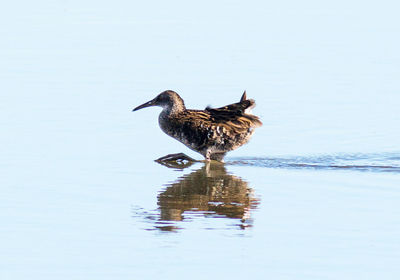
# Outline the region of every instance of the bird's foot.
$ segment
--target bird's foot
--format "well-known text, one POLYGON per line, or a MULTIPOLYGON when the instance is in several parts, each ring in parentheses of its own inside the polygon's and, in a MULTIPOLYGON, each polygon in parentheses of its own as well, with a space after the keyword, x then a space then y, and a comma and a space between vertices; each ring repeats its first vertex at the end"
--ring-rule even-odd
POLYGON ((175 154, 169 154, 165 156, 159 158, 155 160, 157 162, 165 166, 174 168, 178 168, 182 169, 188 167, 194 163, 195 162, 199 162, 183 153, 177 153, 175 154))
POLYGON ((163 161, 163 162, 168 161, 190 161, 194 162, 198 161, 190 157, 183 153, 178 153, 174 154, 169 154, 165 156, 161 157, 155 160, 158 162, 163 161))

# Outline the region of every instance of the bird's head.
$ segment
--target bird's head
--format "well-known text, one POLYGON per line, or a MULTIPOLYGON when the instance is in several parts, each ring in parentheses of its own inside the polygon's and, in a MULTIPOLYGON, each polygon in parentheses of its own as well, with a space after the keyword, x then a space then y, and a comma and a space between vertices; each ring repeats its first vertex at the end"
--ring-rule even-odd
POLYGON ((152 106, 159 106, 168 111, 179 110, 185 109, 185 107, 183 99, 175 92, 171 90, 166 90, 158 95, 153 99, 133 109, 133 111, 136 111, 140 109, 152 106))

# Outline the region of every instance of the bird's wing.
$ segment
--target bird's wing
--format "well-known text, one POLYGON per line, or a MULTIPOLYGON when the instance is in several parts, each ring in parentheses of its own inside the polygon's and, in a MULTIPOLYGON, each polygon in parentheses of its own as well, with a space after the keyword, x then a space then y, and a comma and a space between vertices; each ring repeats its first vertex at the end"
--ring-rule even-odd
POLYGON ((247 109, 251 108, 255 106, 255 101, 252 99, 248 99, 250 100, 244 100, 240 102, 228 105, 218 108, 216 108, 206 107, 205 111, 207 111, 211 113, 218 111, 220 112, 239 113, 244 114, 246 109, 247 109))
POLYGON ((251 128, 258 127, 262 125, 262 123, 257 116, 242 113, 241 111, 221 110, 214 109, 214 110, 210 112, 211 118, 213 122, 218 123, 227 128, 227 130, 233 129, 236 132, 246 131, 251 128))
MULTIPOLYGON (((188 125, 189 123, 202 130, 208 131, 210 129, 215 129, 218 127, 225 128, 217 131, 225 131, 225 133, 233 135, 237 134, 246 133, 249 129, 261 126, 262 124, 258 117, 249 114, 245 114, 238 110, 232 110, 222 109, 214 109, 202 111, 198 110, 187 110, 185 116, 182 116, 180 120, 188 125)), ((221 108, 224 108, 232 105, 226 106, 221 108)))
POLYGON ((262 125, 262 123, 258 117, 250 114, 246 114, 246 110, 254 107, 256 102, 252 99, 245 99, 245 92, 240 102, 228 105, 218 108, 209 108, 208 106, 204 112, 208 113, 210 115, 210 119, 214 122, 224 124, 225 126, 238 127, 246 130, 252 127, 258 127, 262 125))

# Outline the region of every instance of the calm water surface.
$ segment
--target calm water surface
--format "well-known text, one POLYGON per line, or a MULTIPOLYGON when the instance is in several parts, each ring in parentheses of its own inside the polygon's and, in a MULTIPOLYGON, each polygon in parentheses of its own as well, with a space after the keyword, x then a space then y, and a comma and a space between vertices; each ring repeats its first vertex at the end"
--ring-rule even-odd
POLYGON ((1 9, 0 66, 0 273, 0 279, 156 279, 161 276, 166 279, 245 278, 255 279, 400 279, 400 131, 400 81, 399 4, 393 0, 376 3, 337 1, 331 4, 314 1, 298 2, 294 1, 278 2, 203 1, 199 5, 177 1, 140 3, 135 1, 25 1, 5 3, 1 9), (156 163, 154 159, 169 153, 183 152, 200 160, 198 155, 162 133, 157 124, 158 107, 131 113, 132 108, 149 100, 164 89, 174 89, 183 96, 187 107, 195 109, 237 102, 244 90, 258 103, 253 112, 261 117, 264 126, 258 129, 249 144, 229 154, 225 164, 196 163, 185 168, 169 168, 156 163))

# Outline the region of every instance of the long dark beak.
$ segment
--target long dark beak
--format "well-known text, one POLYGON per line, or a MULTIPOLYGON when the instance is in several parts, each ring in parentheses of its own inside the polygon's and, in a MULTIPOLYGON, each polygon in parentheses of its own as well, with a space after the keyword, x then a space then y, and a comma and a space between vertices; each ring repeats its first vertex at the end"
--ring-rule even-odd
POLYGON ((136 111, 140 109, 152 106, 156 105, 155 104, 155 100, 153 100, 155 99, 151 100, 133 109, 132 111, 136 111))

